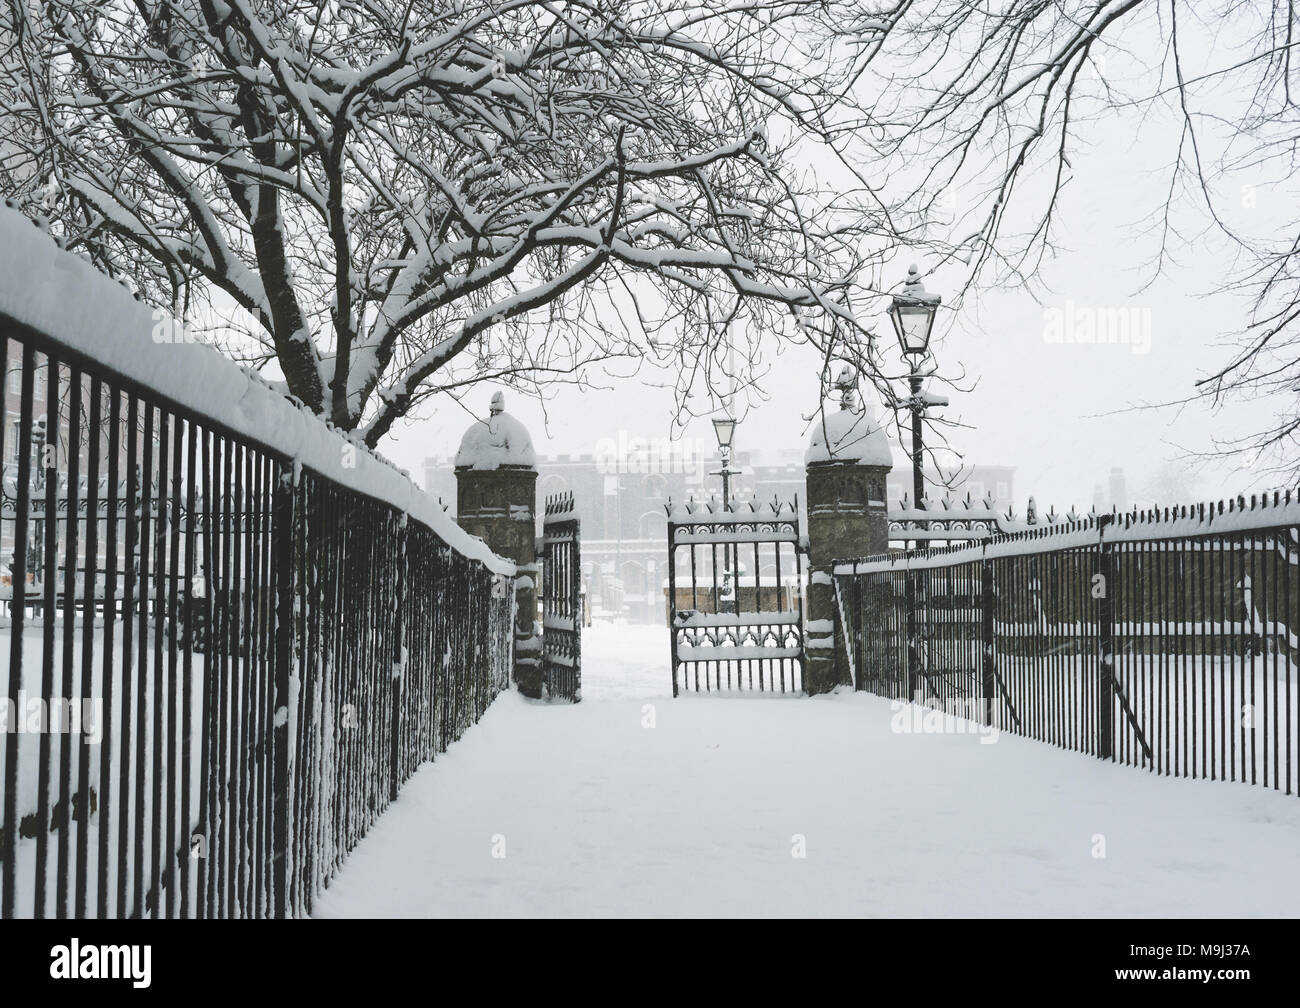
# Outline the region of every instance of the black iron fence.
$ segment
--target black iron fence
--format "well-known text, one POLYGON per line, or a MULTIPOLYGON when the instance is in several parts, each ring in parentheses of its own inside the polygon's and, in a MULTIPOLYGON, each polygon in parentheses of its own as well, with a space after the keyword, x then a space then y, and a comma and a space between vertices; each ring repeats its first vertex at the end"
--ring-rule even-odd
MULTIPOLYGON (((7 422, 0 430, 0 456, 9 461, 0 507, 2 645, 0 763, 0 916, 276 916, 306 914, 342 860, 417 767, 459 737, 509 681, 514 598, 508 573, 453 549, 440 533, 395 504, 357 489, 355 453, 341 452, 338 471, 314 470, 0 314, 0 344, 7 422)), ((362 468, 385 466, 367 455, 362 468)), ((318 423, 291 409, 293 420, 318 423)))
POLYGON ((1290 492, 1217 504, 1090 518, 948 549, 915 551, 841 562, 834 569, 842 637, 858 688, 900 700, 917 701, 951 715, 1168 775, 1261 783, 1293 794, 1300 777, 1297 725, 1300 690, 1297 674, 1300 615, 1300 501, 1290 492))
POLYGON ((542 576, 543 630, 543 678, 548 697, 576 702, 581 700, 581 645, 582 609, 580 540, 581 536, 580 520, 573 497, 570 493, 548 498, 545 503, 543 530, 542 576))

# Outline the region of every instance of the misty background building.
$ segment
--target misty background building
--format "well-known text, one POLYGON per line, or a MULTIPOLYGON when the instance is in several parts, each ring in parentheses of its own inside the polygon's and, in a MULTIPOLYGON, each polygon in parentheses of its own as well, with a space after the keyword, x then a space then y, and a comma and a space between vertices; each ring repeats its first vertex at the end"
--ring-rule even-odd
MULTIPOLYGON (((538 455, 538 500, 571 491, 581 520, 581 551, 584 586, 594 616, 660 623, 665 617, 665 588, 667 581, 667 502, 720 498, 719 458, 713 442, 629 437, 623 432, 616 438, 603 439, 592 453, 538 455)), ((732 501, 737 506, 764 506, 772 501, 806 500, 804 448, 737 450, 732 457, 732 501)), ((952 496, 980 500, 990 495, 1000 510, 1013 504, 1015 468, 1006 466, 974 466, 952 496)), ((453 460, 445 454, 424 459, 424 490, 440 498, 452 514, 455 510, 456 490, 453 460)), ((899 452, 887 486, 891 510, 910 488, 911 472, 907 458, 899 452)))

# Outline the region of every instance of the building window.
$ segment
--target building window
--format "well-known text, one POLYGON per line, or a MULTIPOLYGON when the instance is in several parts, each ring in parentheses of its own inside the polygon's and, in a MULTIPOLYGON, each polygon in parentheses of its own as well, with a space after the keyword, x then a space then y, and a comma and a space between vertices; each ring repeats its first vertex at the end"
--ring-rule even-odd
POLYGON ((1009 484, 1003 481, 999 481, 996 486, 998 500, 1003 501, 1009 500, 1010 495, 1009 484))
POLYGON ((977 503, 983 500, 985 496, 985 484, 981 481, 972 481, 969 485, 969 490, 970 496, 973 502, 977 503))

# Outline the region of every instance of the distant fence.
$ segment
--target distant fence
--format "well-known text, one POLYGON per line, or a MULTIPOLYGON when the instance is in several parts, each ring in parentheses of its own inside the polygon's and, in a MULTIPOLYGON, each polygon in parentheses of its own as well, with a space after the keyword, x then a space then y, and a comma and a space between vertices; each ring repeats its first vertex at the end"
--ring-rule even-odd
POLYGON ((8 461, 0 504, 0 539, 5 545, 1 691, 0 916, 282 916, 306 914, 345 856, 418 766, 459 737, 508 683, 513 635, 512 568, 459 530, 399 472, 337 434, 206 347, 151 344, 149 311, 16 215, 2 210, 0 226, 0 344, 6 411, 17 419, 0 430, 0 457, 8 461))
POLYGON ((1300 775, 1297 746, 1297 630, 1300 620, 1300 500, 1290 492, 1217 504, 1092 518, 986 540, 980 544, 843 561, 834 568, 843 639, 858 688, 896 699, 913 699, 943 711, 1060 746, 1177 776, 1260 783, 1294 794, 1300 775))

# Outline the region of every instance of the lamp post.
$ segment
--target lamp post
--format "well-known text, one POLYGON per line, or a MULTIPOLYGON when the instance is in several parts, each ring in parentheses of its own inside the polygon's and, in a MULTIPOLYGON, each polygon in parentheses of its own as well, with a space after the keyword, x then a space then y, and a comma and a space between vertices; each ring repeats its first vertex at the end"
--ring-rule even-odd
MULTIPOLYGON (((712 420, 722 459, 722 468, 710 475, 718 475, 722 477, 724 510, 728 510, 730 501, 730 477, 739 474, 739 470, 732 470, 730 466, 731 453, 737 421, 726 412, 712 420)), ((720 600, 724 605, 735 602, 732 586, 732 545, 724 545, 724 572, 723 589, 720 600)), ((732 611, 739 611, 737 606, 732 611)))
POLYGON ((710 475, 721 475, 723 482, 723 503, 725 509, 729 505, 730 487, 730 477, 739 473, 730 469, 730 456, 736 424, 736 420, 725 414, 712 420, 722 459, 722 469, 710 475))
POLYGON ((912 414, 912 452, 914 507, 920 507, 924 494, 922 422, 927 405, 947 405, 946 397, 929 395, 922 391, 923 375, 920 369, 921 361, 927 353, 935 315, 941 300, 940 296, 926 291, 916 266, 912 264, 903 292, 893 298, 890 313, 902 351, 910 366, 910 395, 907 404, 912 414))
POLYGON ((46 523, 51 516, 46 514, 44 503, 46 482, 50 475, 47 470, 47 462, 51 461, 51 442, 47 417, 43 414, 34 421, 30 449, 34 457, 35 465, 32 471, 32 484, 28 493, 41 499, 41 518, 35 519, 34 542, 29 550, 28 569, 33 572, 33 583, 42 583, 45 573, 43 566, 45 549, 46 523))

